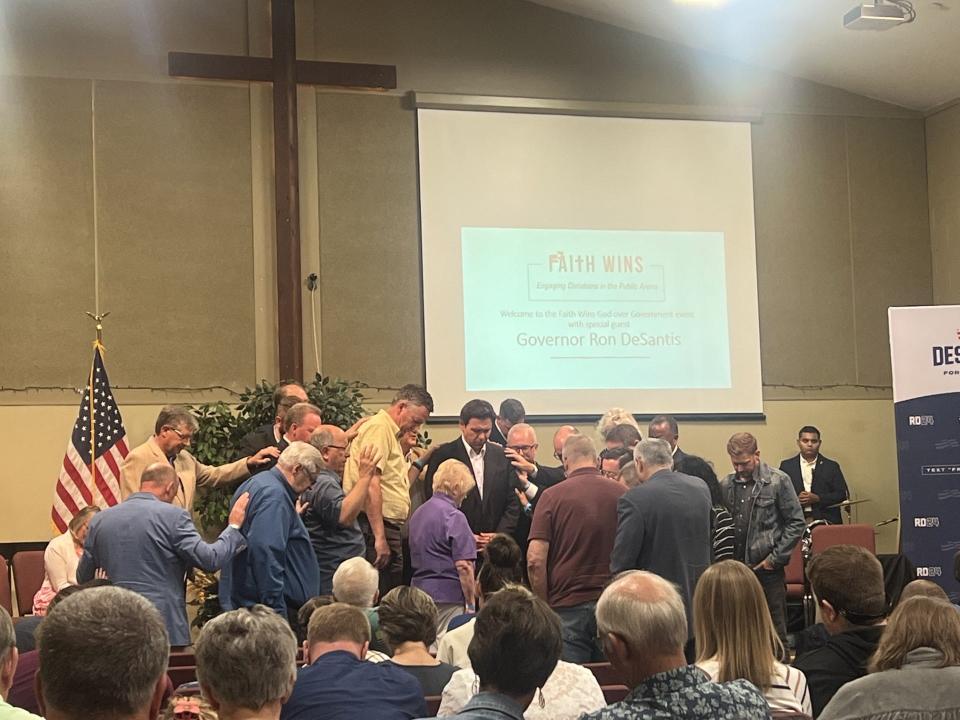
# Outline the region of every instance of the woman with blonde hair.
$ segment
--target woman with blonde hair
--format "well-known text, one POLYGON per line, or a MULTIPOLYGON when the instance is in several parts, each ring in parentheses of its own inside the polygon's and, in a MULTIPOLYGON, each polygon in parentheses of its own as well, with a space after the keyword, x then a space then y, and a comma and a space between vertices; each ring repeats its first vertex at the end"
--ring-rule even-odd
POLYGON ((79 510, 69 523, 67 531, 51 540, 44 551, 44 561, 45 577, 43 583, 33 599, 33 615, 45 617, 50 601, 66 586, 77 585, 76 575, 80 557, 83 553, 83 547, 90 521, 99 510, 98 506, 88 506, 79 510))
POLYGON ((812 714, 812 708, 804 673, 777 661, 783 654, 783 647, 774 627, 760 582, 751 569, 738 561, 726 560, 707 567, 699 580, 693 597, 693 613, 697 655, 696 665, 705 671, 713 681, 724 682, 743 678, 757 686, 763 693, 771 710, 812 714))
POLYGON ((866 720, 895 717, 901 720, 920 720, 924 718, 960 718, 960 617, 955 606, 945 600, 917 595, 901 602, 889 617, 886 627, 868 667, 869 674, 841 687, 820 715, 821 720, 861 719, 866 720))
POLYGON ((639 426, 633 415, 625 409, 617 407, 612 407, 602 416, 597 425, 597 432, 605 442, 608 435, 616 426, 625 424, 633 426, 640 432, 639 426))
POLYGON ((413 571, 411 585, 424 591, 436 602, 438 614, 437 640, 441 639, 451 618, 463 612, 472 613, 476 611, 476 593, 474 571, 476 556, 476 540, 465 516, 459 509, 464 499, 476 484, 470 470, 463 462, 451 458, 441 463, 433 477, 433 496, 413 513, 408 523, 411 564, 413 571))

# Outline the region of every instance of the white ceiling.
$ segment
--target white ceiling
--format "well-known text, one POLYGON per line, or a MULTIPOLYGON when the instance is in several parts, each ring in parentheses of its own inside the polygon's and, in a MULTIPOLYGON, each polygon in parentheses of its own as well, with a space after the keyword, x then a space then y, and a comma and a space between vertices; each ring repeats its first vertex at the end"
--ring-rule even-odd
POLYGON ((597 20, 651 36, 724 55, 763 68, 775 70, 917 110, 928 111, 960 98, 960 0, 912 0, 918 16, 915 22, 879 32, 845 30, 841 18, 861 0, 729 0, 720 7, 680 4, 672 0, 531 0, 541 5, 597 20))

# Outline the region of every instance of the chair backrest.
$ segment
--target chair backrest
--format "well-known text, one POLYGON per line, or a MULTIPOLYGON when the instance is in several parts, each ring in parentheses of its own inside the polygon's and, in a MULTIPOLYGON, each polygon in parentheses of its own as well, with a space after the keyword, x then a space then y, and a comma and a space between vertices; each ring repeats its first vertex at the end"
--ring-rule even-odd
POLYGON ((623 685, 608 685, 600 687, 608 705, 621 701, 630 693, 627 687, 623 685))
POLYGON ((12 558, 13 578, 15 589, 19 615, 23 616, 31 613, 33 606, 33 598, 42 585, 45 576, 44 561, 44 551, 22 551, 14 554, 12 558))
POLYGON ((592 663, 584 664, 585 667, 591 671, 600 686, 611 685, 619 685, 622 681, 614 672, 610 662, 604 662, 602 663, 592 663))
POLYGON ((168 667, 188 667, 196 665, 196 658, 192 648, 191 650, 185 651, 170 652, 168 660, 168 667))
POLYGON ((196 682, 196 666, 179 666, 177 667, 168 667, 167 672, 167 676, 171 682, 173 688, 178 688, 182 685, 189 683, 196 682))
POLYGON ((0 607, 3 607, 8 613, 12 615, 12 599, 9 569, 6 559, 0 554, 0 607))
POLYGON ((788 586, 793 585, 803 585, 804 579, 804 567, 802 553, 801 543, 798 542, 791 553, 789 561, 785 568, 785 582, 788 586))
POLYGON ((436 696, 425 696, 425 699, 427 707, 427 712, 429 717, 437 716, 440 706, 443 697, 438 695, 436 696))
POLYGON ((829 547, 845 544, 860 546, 875 554, 876 550, 874 526, 867 524, 853 524, 849 525, 823 525, 815 527, 812 532, 812 551, 814 555, 829 547))

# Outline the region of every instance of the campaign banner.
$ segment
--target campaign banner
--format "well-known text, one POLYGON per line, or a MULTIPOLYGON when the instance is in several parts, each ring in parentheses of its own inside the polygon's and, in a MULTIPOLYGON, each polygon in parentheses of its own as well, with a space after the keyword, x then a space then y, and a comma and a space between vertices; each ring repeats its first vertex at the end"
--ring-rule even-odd
POLYGON ((960 601, 960 585, 954 577, 954 558, 960 549, 960 306, 893 307, 888 310, 899 474, 902 551, 916 567, 917 577, 938 582, 954 602, 960 601))

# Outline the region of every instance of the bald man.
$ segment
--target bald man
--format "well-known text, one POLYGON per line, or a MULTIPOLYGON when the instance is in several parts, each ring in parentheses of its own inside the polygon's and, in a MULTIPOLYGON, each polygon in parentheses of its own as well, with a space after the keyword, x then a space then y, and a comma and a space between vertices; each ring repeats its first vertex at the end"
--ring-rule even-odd
POLYGON ((342 477, 348 454, 348 433, 334 425, 322 425, 311 435, 310 442, 322 454, 323 466, 314 483, 300 498, 302 514, 320 570, 320 594, 332 594, 332 576, 342 562, 352 557, 364 557, 366 544, 357 519, 365 506, 371 484, 380 482, 376 470, 379 454, 374 445, 365 446, 358 456, 358 480, 347 495, 342 488, 342 477))
POLYGON ((188 511, 172 504, 180 488, 177 473, 169 463, 159 462, 148 466, 141 476, 139 490, 121 503, 95 514, 91 521, 76 577, 80 583, 92 580, 97 570, 103 570, 113 584, 141 594, 155 605, 164 619, 173 647, 190 645, 190 635, 185 602, 185 576, 190 567, 198 567, 207 572, 219 570, 245 545, 239 529, 246 517, 247 493, 240 497, 230 513, 228 526, 214 543, 205 543, 198 533, 188 511))
POLYGON ((563 467, 545 467, 536 462, 536 458, 539 445, 535 429, 531 425, 524 423, 517 423, 511 427, 507 435, 507 443, 505 447, 505 453, 516 471, 520 480, 519 485, 529 500, 534 501, 538 490, 553 486, 564 479, 563 467))

